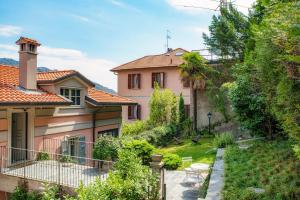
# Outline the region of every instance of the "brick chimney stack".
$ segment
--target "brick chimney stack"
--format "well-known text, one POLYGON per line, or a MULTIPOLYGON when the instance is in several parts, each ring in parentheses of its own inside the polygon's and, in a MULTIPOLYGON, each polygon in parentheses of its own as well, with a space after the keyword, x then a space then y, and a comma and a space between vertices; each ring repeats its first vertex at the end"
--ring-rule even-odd
POLYGON ((36 90, 37 88, 37 82, 36 78, 37 68, 37 47, 41 45, 35 40, 23 37, 19 37, 21 38, 15 43, 20 46, 19 51, 19 83, 20 87, 30 90, 36 90))

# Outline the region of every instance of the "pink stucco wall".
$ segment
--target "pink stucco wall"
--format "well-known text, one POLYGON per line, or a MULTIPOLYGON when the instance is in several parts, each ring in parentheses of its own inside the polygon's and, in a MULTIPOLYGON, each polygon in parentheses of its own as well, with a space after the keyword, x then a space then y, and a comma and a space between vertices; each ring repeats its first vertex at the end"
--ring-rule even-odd
MULTIPOLYGON (((71 137, 85 136, 85 145, 86 151, 85 153, 87 158, 92 158, 92 146, 93 148, 92 139, 92 128, 88 128, 90 129, 79 130, 75 131, 65 132, 57 134, 51 134, 43 136, 39 136, 35 137, 34 146, 35 144, 35 150, 38 151, 45 151, 54 154, 60 154, 61 152, 61 142, 66 136, 71 137)), ((97 127, 95 128, 96 136, 97 138, 97 132, 112 129, 119 128, 119 124, 112 124, 114 125, 109 125, 97 127)))
MULTIPOLYGON (((164 72, 166 76, 165 83, 165 88, 171 89, 176 95, 180 95, 181 92, 184 97, 185 102, 186 106, 190 104, 190 89, 183 86, 180 75, 179 69, 175 67, 163 67, 161 68, 154 68, 140 69, 120 71, 118 73, 118 94, 122 96, 130 98, 138 102, 141 106, 141 118, 144 119, 148 118, 149 112, 148 103, 151 95, 153 91, 151 84, 152 74, 154 72, 164 72), (128 74, 133 74, 136 73, 141 73, 141 89, 128 89, 128 74)), ((127 106, 123 106, 122 113, 123 120, 128 121, 128 111, 127 106)))
POLYGON ((75 131, 67 132, 56 134, 52 134, 43 136, 35 137, 34 146, 35 144, 35 150, 38 151, 44 151, 42 150, 55 154, 61 153, 61 142, 64 138, 66 136, 74 137, 79 136, 85 136, 85 142, 87 142, 86 147, 86 156, 90 158, 91 158, 92 154, 92 144, 90 144, 92 141, 92 130, 91 128, 89 129, 79 130, 75 131))

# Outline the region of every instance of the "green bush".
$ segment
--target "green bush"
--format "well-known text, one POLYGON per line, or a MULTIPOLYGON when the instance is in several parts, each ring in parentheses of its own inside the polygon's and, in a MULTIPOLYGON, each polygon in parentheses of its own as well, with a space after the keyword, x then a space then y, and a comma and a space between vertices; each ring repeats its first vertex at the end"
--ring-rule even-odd
POLYGON ((45 184, 45 188, 41 195, 41 200, 57 200, 55 199, 59 200, 60 199, 59 196, 59 189, 58 185, 53 185, 45 184))
POLYGON ((156 146, 165 146, 171 142, 174 137, 177 133, 177 126, 172 124, 171 125, 163 126, 159 126, 152 129, 144 132, 139 135, 134 137, 134 139, 145 140, 150 143, 156 146))
POLYGON ((75 160, 69 155, 61 155, 59 161, 63 163, 75 163, 75 160))
POLYGON ((130 151, 135 152, 138 157, 141 158, 143 164, 148 166, 151 161, 151 156, 155 148, 145 140, 133 140, 124 144, 124 149, 126 149, 130 151))
POLYGON ((296 156, 296 158, 297 156, 300 161, 300 146, 298 145, 293 145, 293 149, 296 156))
POLYGON ((99 137, 96 142, 93 149, 93 157, 94 159, 107 160, 116 160, 118 156, 118 150, 120 149, 121 145, 121 143, 119 139, 111 136, 106 136, 104 137, 99 137))
POLYGON ((127 123, 123 122, 122 125, 122 136, 128 136, 137 135, 145 131, 148 127, 148 125, 146 121, 137 120, 137 121, 131 123, 127 123))
POLYGON ((178 102, 177 97, 174 92, 168 89, 160 89, 158 85, 159 84, 155 84, 154 90, 149 101, 150 114, 149 115, 149 123, 152 127, 165 125, 168 124, 173 123, 177 123, 178 121, 178 102))
POLYGON ((12 192, 9 199, 12 200, 39 200, 41 199, 41 195, 40 195, 36 192, 27 192, 25 188, 20 186, 17 186, 14 191, 13 194, 12 192))
POLYGON ((169 170, 175 170, 181 166, 182 164, 182 159, 176 154, 175 154, 168 153, 163 156, 164 167, 169 170))
MULTIPOLYGON (((28 192, 23 186, 17 186, 12 194, 11 194, 9 199, 12 200, 59 200, 62 198, 59 198, 59 189, 58 185, 55 185, 45 184, 45 188, 43 192, 32 191, 28 192)), ((67 197, 69 196, 64 196, 66 197, 62 199, 70 199, 70 200, 72 199, 67 197)))
POLYGON ((119 158, 115 165, 114 164, 115 170, 114 172, 110 172, 108 178, 104 181, 97 180, 87 186, 81 185, 77 190, 78 196, 75 200, 89 200, 102 199, 104 200, 113 199, 126 200, 124 199, 133 200, 145 199, 154 200, 158 199, 157 176, 153 174, 149 167, 142 165, 141 159, 137 157, 134 153, 126 150, 121 150, 118 155, 119 158))
POLYGON ((37 160, 39 161, 48 160, 50 159, 49 154, 45 152, 39 152, 37 156, 37 160))
POLYGON ((235 143, 235 140, 232 134, 228 132, 224 133, 218 134, 215 136, 214 142, 215 146, 219 148, 224 148, 229 145, 231 145, 235 143))

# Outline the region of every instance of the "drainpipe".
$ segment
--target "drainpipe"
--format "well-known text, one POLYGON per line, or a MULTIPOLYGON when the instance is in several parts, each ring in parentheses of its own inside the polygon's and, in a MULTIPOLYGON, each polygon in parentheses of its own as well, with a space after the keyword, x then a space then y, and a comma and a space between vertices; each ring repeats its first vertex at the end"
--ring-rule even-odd
POLYGON ((93 110, 92 119, 93 123, 92 130, 92 141, 94 145, 95 140, 95 136, 96 122, 96 112, 99 110, 95 110, 94 112, 93 110))
POLYGON ((92 142, 95 143, 96 138, 95 137, 96 123, 96 113, 102 108, 98 108, 100 109, 95 109, 97 110, 93 111, 92 116, 92 134, 93 132, 92 137, 92 142))

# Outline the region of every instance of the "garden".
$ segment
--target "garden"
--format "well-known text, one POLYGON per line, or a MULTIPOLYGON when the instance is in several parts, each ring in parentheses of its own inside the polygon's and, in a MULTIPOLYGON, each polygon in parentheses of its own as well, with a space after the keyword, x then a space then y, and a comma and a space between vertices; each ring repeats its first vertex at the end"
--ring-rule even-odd
MULTIPOLYGON (((197 92, 204 90, 214 110, 222 114, 225 122, 233 120, 240 125, 240 134, 247 133, 254 137, 264 139, 250 141, 243 144, 236 143, 232 133, 224 133, 217 135, 207 135, 205 130, 198 130, 194 123, 196 114, 192 119, 185 115, 183 96, 177 97, 171 90, 159 88, 156 84, 149 103, 150 115, 147 120, 134 122, 129 124, 123 123, 121 138, 105 137, 100 137, 95 144, 93 155, 95 159, 115 161, 114 170, 109 172, 108 178, 104 181, 98 181, 88 186, 78 187, 76 199, 151 199, 156 200, 158 192, 156 174, 150 170, 151 155, 158 153, 164 155, 165 168, 169 170, 181 170, 193 163, 206 163, 211 165, 215 162, 216 148, 225 148, 224 162, 225 166, 225 184, 222 192, 222 198, 226 200, 254 200, 258 199, 267 200, 292 200, 300 199, 300 79, 299 65, 300 61, 300 6, 299 1, 289 1, 273 0, 269 1, 257 0, 250 11, 250 15, 246 16, 240 12, 231 4, 221 9, 219 15, 213 17, 209 30, 209 35, 203 34, 203 38, 210 51, 220 58, 223 67, 212 67, 207 64, 204 58, 195 52, 183 54, 184 63, 180 67, 181 77, 190 82, 193 95, 197 97, 197 92), (182 163, 183 157, 192 157, 192 161, 188 163, 182 163)), ((18 187, 14 193, 15 199, 32 199, 33 194, 28 194, 18 187)), ((46 195, 42 199, 48 199, 47 195, 55 195, 49 199, 57 199, 58 194, 49 189, 44 193, 38 195, 46 195)), ((199 193, 205 195, 209 179, 209 175, 199 193)), ((60 198, 74 199, 60 194, 60 198)), ((194 105, 197 99, 193 97, 194 105)), ((192 111, 197 114, 197 110, 192 111)))
POLYGON ((223 192, 223 196, 225 200, 256 199, 300 199, 300 162, 295 155, 291 147, 293 143, 290 141, 282 139, 283 140, 267 141, 257 141, 249 143, 249 148, 245 149, 241 149, 236 145, 228 147, 225 152, 225 186, 223 192))

